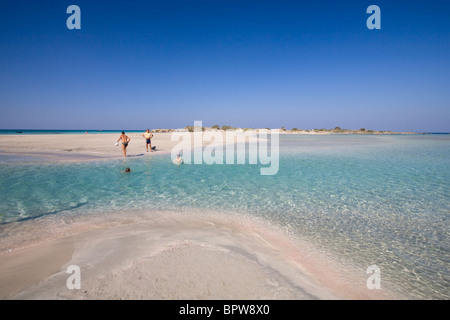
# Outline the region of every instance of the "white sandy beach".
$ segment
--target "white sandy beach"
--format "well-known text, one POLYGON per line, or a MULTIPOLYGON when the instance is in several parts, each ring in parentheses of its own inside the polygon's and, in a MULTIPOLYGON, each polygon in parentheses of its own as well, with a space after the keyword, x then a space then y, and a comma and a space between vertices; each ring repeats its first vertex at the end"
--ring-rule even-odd
MULTIPOLYGON (((312 247, 264 221, 232 213, 222 214, 203 212, 180 213, 174 212, 132 212, 118 214, 74 217, 62 216, 41 217, 35 220, 0 225, 0 299, 375 299, 392 298, 384 292, 367 290, 365 280, 367 275, 340 269, 325 255, 314 251, 312 247), (81 271, 81 288, 72 290, 67 288, 66 282, 70 274, 65 272, 70 265, 79 266, 81 271)), ((70 160, 109 159, 122 157, 120 147, 113 146, 119 135, 100 134, 96 135, 14 136, 0 136, 0 151, 28 155, 35 155, 54 160, 70 160)), ((144 139, 137 134, 131 134, 129 155, 151 155, 159 153, 145 153, 144 139)), ((155 134, 153 142, 161 152, 168 152, 176 142, 170 142, 170 134, 155 134)))
POLYGON ((188 214, 153 212, 117 214, 100 217, 84 217, 68 223, 63 219, 42 219, 38 226, 25 222, 19 227, 12 225, 2 232, 12 235, 3 241, 0 268, 0 298, 5 299, 328 299, 381 299, 389 296, 366 289, 363 274, 360 280, 348 271, 339 270, 333 262, 313 251, 308 245, 261 220, 245 218, 234 214, 226 215, 202 213, 188 214), (81 273, 81 288, 70 290, 65 283, 70 275, 66 272, 69 265, 79 266, 81 273), (51 235, 42 234, 42 228, 50 230, 51 235), (20 247, 14 248, 15 243, 20 243, 20 247))
MULTIPOLYGON (((0 152, 42 157, 51 160, 61 160, 74 161, 119 158, 123 157, 119 141, 119 146, 115 146, 115 142, 119 139, 119 134, 62 134, 58 135, 28 135, 0 136, 0 152)), ((146 152, 145 145, 145 140, 140 133, 129 133, 128 135, 131 139, 130 143, 127 149, 127 155, 132 157, 155 154, 157 153, 146 152)), ((172 142, 170 133, 155 133, 152 142, 152 146, 156 146, 159 153, 170 152, 172 148, 178 142, 172 142)))

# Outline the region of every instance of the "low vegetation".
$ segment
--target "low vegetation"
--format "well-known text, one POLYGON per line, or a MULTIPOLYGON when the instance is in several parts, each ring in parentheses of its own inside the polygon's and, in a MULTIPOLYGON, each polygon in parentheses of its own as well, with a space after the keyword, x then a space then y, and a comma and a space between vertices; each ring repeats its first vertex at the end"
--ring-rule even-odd
MULTIPOLYGON (((308 134, 377 134, 375 135, 384 134, 412 134, 415 132, 397 132, 367 129, 366 128, 356 129, 342 129, 341 127, 337 126, 332 129, 328 129, 322 128, 318 129, 316 128, 311 130, 307 129, 300 129, 295 127, 289 130, 283 126, 280 128, 264 128, 269 131, 272 130, 278 130, 278 132, 285 133, 308 134)), ((189 132, 200 131, 226 131, 233 130, 243 132, 256 131, 257 133, 259 129, 251 128, 236 128, 229 125, 224 125, 220 126, 216 124, 209 127, 201 127, 187 126, 183 129, 189 132)), ((153 129, 152 132, 160 133, 177 131, 180 129, 153 129)))

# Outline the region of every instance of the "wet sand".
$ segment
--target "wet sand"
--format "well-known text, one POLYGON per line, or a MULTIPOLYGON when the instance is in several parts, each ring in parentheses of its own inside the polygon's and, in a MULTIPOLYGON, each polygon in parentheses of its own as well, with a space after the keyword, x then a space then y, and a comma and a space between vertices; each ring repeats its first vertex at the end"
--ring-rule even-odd
POLYGON ((37 224, 32 221, 3 227, 0 260, 0 299, 256 299, 381 299, 391 297, 384 292, 369 290, 365 287, 365 278, 341 269, 316 252, 307 244, 265 221, 237 214, 156 212, 124 213, 117 214, 79 217, 75 219, 60 217, 41 217, 37 224), (81 274, 81 289, 68 289, 66 282, 71 274, 65 272, 70 265, 79 266, 81 274))

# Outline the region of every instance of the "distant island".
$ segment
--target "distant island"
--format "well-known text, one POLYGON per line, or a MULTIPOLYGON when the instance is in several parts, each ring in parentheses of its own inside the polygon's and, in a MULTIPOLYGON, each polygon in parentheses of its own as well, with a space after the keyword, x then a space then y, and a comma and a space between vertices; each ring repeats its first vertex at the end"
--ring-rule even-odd
MULTIPOLYGON (((208 132, 215 131, 219 132, 230 131, 234 131, 237 133, 257 133, 263 130, 272 131, 277 132, 281 134, 316 134, 320 135, 339 134, 373 134, 377 135, 396 134, 423 134, 425 133, 411 132, 398 132, 392 131, 372 130, 368 130, 364 128, 356 129, 343 129, 339 127, 336 127, 332 129, 324 129, 326 128, 307 130, 305 129, 293 128, 289 130, 284 127, 278 128, 238 128, 227 125, 220 126, 218 125, 214 125, 210 127, 201 127, 201 131, 208 132)), ((196 128, 193 126, 187 126, 182 129, 154 129, 150 131, 156 133, 160 133, 180 131, 194 132, 196 128)), ((198 129, 200 130, 200 126, 198 129)))

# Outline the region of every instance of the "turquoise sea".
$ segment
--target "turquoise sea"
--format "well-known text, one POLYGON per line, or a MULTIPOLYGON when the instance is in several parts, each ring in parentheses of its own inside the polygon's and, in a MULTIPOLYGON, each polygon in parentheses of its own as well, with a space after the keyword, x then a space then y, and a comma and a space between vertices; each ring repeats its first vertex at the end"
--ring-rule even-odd
POLYGON ((380 267, 382 279, 390 282, 396 292, 406 299, 450 299, 450 135, 334 135, 328 136, 280 135, 280 169, 275 176, 260 176, 260 165, 172 165, 170 155, 77 163, 45 162, 35 158, 0 155, 0 237, 6 236, 2 231, 2 227, 14 222, 33 221, 47 216, 104 214, 137 210, 172 210, 189 212, 201 209, 224 212, 238 212, 244 215, 261 217, 285 228, 344 261, 348 261, 364 270, 373 263, 380 267), (120 172, 129 166, 134 172, 128 174, 120 172))
POLYGON ((46 130, 38 129, 34 130, 26 129, 0 129, 0 135, 41 135, 46 134, 53 135, 58 134, 56 135, 65 134, 84 134, 88 131, 88 134, 99 134, 116 133, 120 133, 121 131, 125 131, 129 133, 132 132, 144 132, 146 129, 138 130, 46 130))

